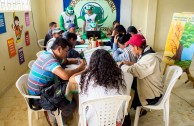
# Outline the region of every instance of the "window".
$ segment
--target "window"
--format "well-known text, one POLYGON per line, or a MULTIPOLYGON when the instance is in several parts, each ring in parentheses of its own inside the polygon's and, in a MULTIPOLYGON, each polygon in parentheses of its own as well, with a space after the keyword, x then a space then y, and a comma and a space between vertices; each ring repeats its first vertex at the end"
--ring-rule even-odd
POLYGON ((0 11, 30 11, 31 9, 30 4, 30 0, 0 0, 0 11))

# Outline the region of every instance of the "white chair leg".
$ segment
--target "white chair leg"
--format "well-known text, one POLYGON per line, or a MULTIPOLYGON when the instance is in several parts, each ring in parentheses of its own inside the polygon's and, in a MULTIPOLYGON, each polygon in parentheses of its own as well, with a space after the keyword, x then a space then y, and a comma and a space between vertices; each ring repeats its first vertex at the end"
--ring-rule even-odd
POLYGON ((138 107, 136 107, 136 111, 135 115, 134 126, 138 126, 138 122, 140 113, 142 107, 140 106, 138 107))
POLYGON ((165 115, 165 126, 169 126, 169 100, 168 98, 165 104, 164 103, 164 107, 165 111, 164 109, 165 113, 164 112, 165 115))
POLYGON ((32 126, 32 113, 33 111, 28 108, 28 120, 29 126, 32 126))

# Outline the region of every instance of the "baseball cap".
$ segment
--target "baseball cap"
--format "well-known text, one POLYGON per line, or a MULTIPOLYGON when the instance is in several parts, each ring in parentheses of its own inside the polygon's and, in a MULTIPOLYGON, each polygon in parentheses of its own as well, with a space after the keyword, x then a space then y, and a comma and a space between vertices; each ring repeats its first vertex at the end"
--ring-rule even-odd
POLYGON ((73 27, 76 28, 76 25, 74 24, 69 24, 68 26, 68 30, 69 29, 73 27))
POLYGON ((72 15, 73 13, 74 15, 74 10, 72 6, 68 6, 66 9, 67 13, 72 15))
POLYGON ((85 10, 92 10, 93 8, 93 6, 89 4, 85 6, 85 10))
POLYGON ((55 28, 52 30, 52 34, 58 33, 63 31, 59 28, 55 28))
POLYGON ((130 43, 130 45, 134 45, 138 47, 143 47, 141 46, 146 45, 146 40, 144 36, 140 34, 136 34, 132 36, 129 41, 126 42, 127 47, 130 43))

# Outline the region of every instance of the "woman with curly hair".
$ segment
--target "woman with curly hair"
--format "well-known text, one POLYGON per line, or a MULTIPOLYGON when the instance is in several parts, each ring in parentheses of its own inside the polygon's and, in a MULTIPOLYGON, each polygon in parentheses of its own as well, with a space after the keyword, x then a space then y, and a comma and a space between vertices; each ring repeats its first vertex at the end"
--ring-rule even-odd
MULTIPOLYGON (((131 85, 133 78, 132 76, 123 74, 123 73, 107 50, 99 49, 95 51, 94 51, 91 57, 89 65, 87 69, 86 69, 80 74, 75 75, 70 78, 70 83, 76 83, 78 84, 79 94, 79 104, 80 104, 90 99, 98 98, 107 96, 118 95, 129 95, 130 91, 131 85), (125 79, 128 78, 126 82, 125 79)), ((92 110, 92 108, 89 108, 87 112, 87 118, 88 126, 93 126, 97 124, 95 118, 95 114, 92 110)))

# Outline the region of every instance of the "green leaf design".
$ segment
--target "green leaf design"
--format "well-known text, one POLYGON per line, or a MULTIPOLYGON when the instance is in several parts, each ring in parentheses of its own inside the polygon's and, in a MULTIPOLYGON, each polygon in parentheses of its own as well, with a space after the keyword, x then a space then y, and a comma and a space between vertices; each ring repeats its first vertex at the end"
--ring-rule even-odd
POLYGON ((85 17, 84 16, 80 16, 76 19, 83 19, 81 20, 85 21, 85 17))
POLYGON ((101 24, 105 22, 108 17, 107 15, 107 17, 101 20, 98 20, 98 24, 101 24))

